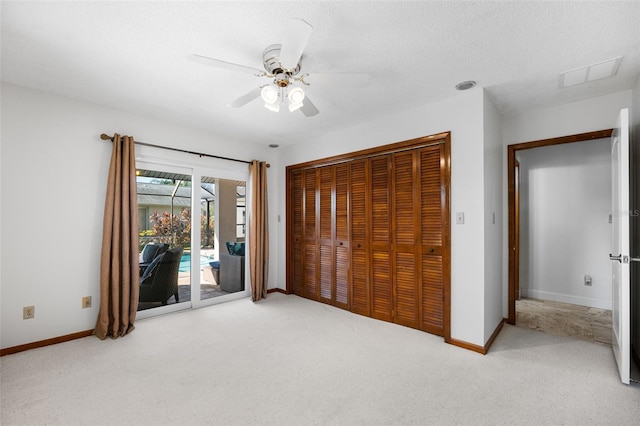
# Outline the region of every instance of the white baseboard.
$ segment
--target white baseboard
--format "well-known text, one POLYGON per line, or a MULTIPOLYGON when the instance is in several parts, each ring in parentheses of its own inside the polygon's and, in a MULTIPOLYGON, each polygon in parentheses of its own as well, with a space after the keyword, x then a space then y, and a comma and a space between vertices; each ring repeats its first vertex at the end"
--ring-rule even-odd
POLYGON ((572 304, 577 305, 610 310, 612 309, 612 305, 611 300, 606 300, 589 298, 543 291, 526 289, 521 289, 521 297, 546 300, 572 304))

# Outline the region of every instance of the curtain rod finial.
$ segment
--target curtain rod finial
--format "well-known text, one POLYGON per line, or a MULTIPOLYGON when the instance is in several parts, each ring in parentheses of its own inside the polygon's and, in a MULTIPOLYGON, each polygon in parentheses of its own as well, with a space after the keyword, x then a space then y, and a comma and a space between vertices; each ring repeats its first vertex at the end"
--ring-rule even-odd
POLYGON ((104 140, 112 140, 112 138, 106 134, 104 133, 103 132, 100 136, 101 139, 104 140))

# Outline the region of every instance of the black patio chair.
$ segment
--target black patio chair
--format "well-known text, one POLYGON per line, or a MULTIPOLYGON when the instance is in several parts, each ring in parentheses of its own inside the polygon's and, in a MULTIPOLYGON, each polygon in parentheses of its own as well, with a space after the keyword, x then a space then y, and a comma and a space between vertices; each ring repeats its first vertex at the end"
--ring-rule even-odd
POLYGON ((140 256, 139 269, 139 273, 141 277, 154 259, 168 250, 169 244, 162 243, 160 244, 153 243, 149 243, 145 245, 140 256))
POLYGON ((174 296, 177 304, 179 302, 178 287, 178 278, 179 266, 183 250, 181 247, 170 249, 156 257, 146 269, 140 280, 139 302, 149 303, 154 302, 159 302, 164 306, 171 297, 174 296))

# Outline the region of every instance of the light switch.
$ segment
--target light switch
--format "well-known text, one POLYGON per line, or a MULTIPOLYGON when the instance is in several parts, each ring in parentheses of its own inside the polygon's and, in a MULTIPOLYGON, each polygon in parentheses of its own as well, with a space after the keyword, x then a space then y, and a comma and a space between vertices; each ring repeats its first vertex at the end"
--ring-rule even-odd
POLYGON ((464 224, 464 212, 456 212, 456 224, 464 224))

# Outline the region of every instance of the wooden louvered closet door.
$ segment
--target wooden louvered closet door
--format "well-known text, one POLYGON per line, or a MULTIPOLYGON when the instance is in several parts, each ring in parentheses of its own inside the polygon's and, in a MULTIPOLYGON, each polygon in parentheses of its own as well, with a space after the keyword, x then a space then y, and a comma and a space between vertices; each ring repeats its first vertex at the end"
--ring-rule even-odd
POLYGON ((417 268, 419 241, 418 237, 419 229, 419 210, 420 200, 416 195, 416 187, 418 171, 417 163, 418 155, 413 152, 405 152, 392 155, 392 166, 393 170, 391 187, 392 201, 392 230, 391 234, 392 246, 392 267, 394 279, 393 285, 394 291, 394 322, 415 328, 419 328, 419 281, 417 268))
POLYGON ((288 240, 289 244, 287 272, 294 294, 350 310, 355 313, 416 328, 448 338, 448 289, 450 273, 449 255, 449 134, 439 134, 432 142, 424 143, 424 139, 416 140, 419 146, 407 148, 403 143, 389 146, 389 152, 378 152, 325 166, 321 165, 299 170, 288 170, 289 196, 288 240))
POLYGON ((351 308, 352 312, 371 317, 370 289, 368 251, 368 214, 371 201, 367 195, 368 165, 368 160, 356 160, 351 162, 350 169, 351 174, 349 184, 350 210, 351 224, 350 228, 351 236, 351 308))
POLYGON ((349 309, 349 233, 348 198, 349 168, 347 164, 295 172, 292 178, 292 222, 293 258, 295 265, 293 269, 293 292, 298 295, 349 309))
POLYGON ((447 268, 445 256, 445 233, 448 229, 448 213, 447 200, 448 194, 445 193, 446 171, 443 166, 445 155, 445 146, 441 144, 423 149, 419 152, 420 171, 419 192, 421 201, 420 206, 420 250, 421 302, 422 307, 420 328, 425 331, 440 335, 444 334, 444 311, 445 272, 447 268))
POLYGON ((337 306, 347 309, 350 309, 349 284, 350 244, 349 239, 349 166, 347 163, 335 166, 335 223, 333 240, 335 273, 334 282, 334 296, 333 303, 337 306))
POLYGON ((303 262, 304 252, 304 235, 303 231, 304 221, 304 195, 303 180, 305 173, 304 171, 297 171, 291 174, 291 183, 289 189, 291 196, 291 235, 290 240, 293 246, 291 251, 292 257, 292 289, 295 294, 300 296, 304 296, 304 266, 303 262))
POLYGON ((319 270, 319 300, 326 302, 331 302, 333 294, 333 277, 334 273, 333 244, 333 232, 332 232, 334 220, 333 211, 333 191, 334 171, 332 167, 324 167, 319 169, 319 237, 318 235, 319 260, 318 264, 319 270))
POLYGON ((319 300, 325 302, 348 309, 349 305, 349 249, 348 226, 348 164, 324 167, 319 169, 319 226, 318 230, 319 258, 319 300))
POLYGON ((392 269, 390 247, 390 196, 389 192, 390 174, 389 156, 382 156, 370 159, 370 166, 371 184, 367 191, 371 198, 370 242, 369 247, 371 263, 372 317, 378 319, 389 321, 393 319, 392 304, 392 269))
POLYGON ((303 279, 302 283, 304 296, 313 299, 317 299, 317 292, 318 288, 317 283, 317 234, 316 236, 317 226, 316 222, 317 214, 316 204, 317 192, 317 175, 316 170, 307 170, 304 174, 304 200, 303 223, 303 279))

